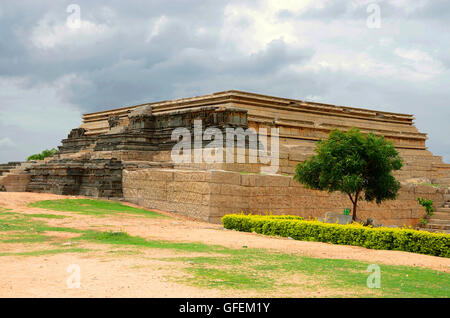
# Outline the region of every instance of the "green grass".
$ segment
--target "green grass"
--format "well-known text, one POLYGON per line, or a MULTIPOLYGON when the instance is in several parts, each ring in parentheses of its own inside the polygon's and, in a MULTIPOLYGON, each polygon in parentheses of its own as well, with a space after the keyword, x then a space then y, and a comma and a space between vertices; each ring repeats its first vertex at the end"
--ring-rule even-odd
MULTIPOLYGON (((51 242, 52 237, 44 235, 46 231, 61 231, 81 234, 70 241, 90 242, 98 244, 110 244, 122 249, 127 246, 140 249, 125 252, 116 250, 113 255, 139 254, 141 248, 168 249, 185 254, 164 259, 166 261, 183 263, 185 273, 183 277, 174 279, 185 284, 207 288, 236 290, 259 291, 262 295, 266 293, 281 294, 286 291, 303 291, 308 292, 324 289, 330 291, 330 296, 341 297, 450 297, 450 274, 429 269, 401 266, 381 265, 381 289, 369 289, 366 285, 366 281, 370 274, 367 270, 369 263, 349 260, 324 259, 305 257, 299 255, 273 252, 263 249, 232 249, 221 246, 198 243, 151 240, 138 236, 133 236, 121 231, 107 232, 50 226, 43 221, 28 215, 3 210, 0 214, 0 242, 7 243, 51 242), (198 255, 189 256, 190 252, 198 255)), ((0 253, 0 256, 36 256, 63 253, 80 253, 90 251, 83 248, 58 248, 16 253, 0 253)), ((85 212, 89 206, 82 205, 81 209, 85 212)))
POLYGON ((308 291, 314 291, 320 287, 324 287, 332 291, 331 295, 339 298, 341 294, 360 297, 450 297, 450 274, 427 269, 402 266, 380 265, 381 271, 381 289, 371 289, 367 287, 367 279, 371 273, 367 272, 369 263, 347 260, 311 258, 281 253, 275 253, 256 249, 228 250, 224 256, 209 256, 174 258, 165 260, 181 261, 189 266, 185 269, 190 276, 184 278, 185 282, 192 285, 209 288, 236 289, 267 291, 282 291, 289 289, 308 291), (296 277, 306 277, 307 281, 291 279, 297 274, 302 275, 296 277))
POLYGON ((4 236, 0 236, 0 242, 3 243, 38 243, 50 240, 50 238, 41 234, 33 234, 21 233, 19 234, 11 234, 4 236))
POLYGON ((0 253, 0 256, 35 256, 52 255, 64 253, 82 253, 90 251, 90 249, 78 248, 68 248, 64 249, 57 249, 41 250, 26 252, 11 253, 13 252, 0 253))
POLYGON ((123 214, 134 215, 152 218, 166 217, 155 212, 124 205, 119 202, 114 202, 101 200, 87 199, 62 199, 60 200, 47 200, 30 203, 28 207, 41 208, 49 210, 65 212, 72 212, 101 217, 116 214, 123 214))
POLYGON ((28 217, 40 218, 53 219, 61 219, 69 217, 69 216, 60 215, 50 214, 26 214, 23 216, 28 217))
POLYGON ((279 290, 286 288, 316 289, 317 286, 308 287, 308 282, 296 282, 291 280, 292 275, 301 274, 315 282, 320 282, 320 286, 335 290, 338 297, 343 290, 357 297, 450 297, 450 274, 427 269, 402 266, 380 265, 381 271, 381 289, 369 289, 366 284, 367 279, 370 274, 367 270, 369 263, 349 260, 324 259, 304 257, 282 253, 276 253, 261 249, 231 249, 220 246, 197 243, 188 243, 151 240, 121 232, 106 232, 88 231, 78 238, 92 242, 153 248, 171 249, 177 251, 206 253, 206 256, 186 257, 177 257, 164 260, 182 262, 187 265, 186 269, 187 275, 182 280, 187 284, 210 288, 244 289, 268 291, 279 290))
POLYGON ((65 232, 80 233, 84 231, 76 229, 64 227, 57 227, 48 225, 42 221, 38 220, 34 220, 25 214, 18 213, 12 212, 6 212, 4 213, 0 213, 0 233, 2 232, 17 231, 25 233, 41 233, 47 231, 60 231, 65 232))
POLYGON ((51 237, 45 234, 46 231, 79 233, 84 233, 84 231, 72 228, 51 226, 40 220, 33 219, 30 215, 12 212, 0 212, 0 243, 40 243, 46 241, 51 241, 51 237))
POLYGON ((169 249, 178 251, 203 253, 220 252, 227 251, 227 249, 221 246, 209 245, 201 243, 173 242, 158 240, 148 240, 139 236, 132 236, 127 233, 118 231, 99 232, 99 231, 88 230, 88 231, 73 240, 83 240, 95 243, 125 245, 150 248, 165 249, 169 249))
POLYGON ((123 256, 138 255, 142 254, 142 251, 138 249, 114 249, 109 251, 106 253, 116 256, 123 256))

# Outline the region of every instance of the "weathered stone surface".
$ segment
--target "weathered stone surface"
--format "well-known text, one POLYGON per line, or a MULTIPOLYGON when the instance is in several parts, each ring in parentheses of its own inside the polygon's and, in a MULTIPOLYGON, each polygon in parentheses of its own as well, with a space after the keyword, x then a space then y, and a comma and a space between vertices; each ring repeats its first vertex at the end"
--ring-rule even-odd
MULTIPOLYGON (((185 206, 192 208, 195 204, 204 211, 209 211, 209 221, 218 220, 225 214, 243 212, 256 214, 260 213, 287 214, 299 215, 308 218, 322 217, 330 210, 341 211, 349 205, 349 201, 347 197, 338 193, 329 194, 323 192, 306 189, 302 186, 286 185, 284 176, 244 175, 230 172, 218 171, 175 170, 173 172, 173 181, 167 181, 149 180, 142 176, 150 173, 143 171, 135 171, 133 175, 128 172, 124 173, 124 199, 134 200, 136 196, 135 188, 152 190, 161 187, 160 182, 167 182, 167 198, 155 190, 156 196, 142 193, 138 193, 141 197, 140 202, 145 202, 144 198, 149 195, 154 200, 165 201, 172 211, 185 214, 185 206), (257 187, 248 182, 253 177, 262 178, 261 186, 257 187), (235 180, 230 182, 229 178, 239 174, 240 183, 235 180), (270 185, 281 184, 278 186, 264 186, 264 184, 270 185), (273 180, 278 177, 281 181, 273 180), (266 177, 268 182, 263 182, 266 177)), ((383 224, 401 226, 405 224, 413 225, 419 218, 423 216, 424 210, 417 202, 417 197, 419 185, 401 188, 399 200, 385 202, 379 206, 374 203, 360 202, 358 216, 361 219, 373 218, 383 224)), ((435 188, 434 193, 429 194, 436 204, 442 203, 447 192, 435 188)), ((205 219, 203 213, 201 219, 205 219)))
POLYGON ((19 166, 23 163, 21 162, 7 162, 9 163, 1 164, 0 165, 0 176, 1 176, 6 173, 10 171, 18 166, 19 166))
POLYGON ((227 171, 220 171, 214 170, 212 171, 211 172, 211 182, 215 183, 226 184, 236 184, 236 185, 240 184, 240 173, 227 171))
POLYGON ((347 224, 351 224, 352 222, 352 216, 350 215, 344 215, 339 213, 331 212, 327 212, 325 215, 325 217, 324 222, 328 223, 347 224))
MULTIPOLYGON (((174 128, 184 128, 193 135, 194 121, 201 120, 204 128, 217 128, 225 135, 226 128, 261 129, 280 128, 279 173, 293 175, 296 165, 313 155, 317 140, 326 137, 331 129, 357 127, 364 132, 372 132, 393 141, 405 163, 404 168, 394 174, 404 183, 397 200, 378 204, 360 202, 358 217, 364 219, 371 217, 386 225, 415 224, 423 214, 423 208, 417 202, 418 195, 433 200, 438 207, 443 201, 449 190, 431 186, 427 183, 450 184, 450 165, 442 163, 442 158, 435 156, 425 148, 426 135, 419 132, 413 124, 413 116, 307 102, 235 91, 229 91, 209 95, 124 108, 84 115, 82 126, 71 131, 68 138, 64 139, 57 155, 43 163, 34 164, 27 173, 23 171, 0 179, 0 185, 4 184, 7 191, 11 189, 69 194, 81 194, 94 196, 119 197, 123 195, 126 200, 154 208, 173 211, 208 221, 217 222, 224 214, 237 212, 287 214, 301 215, 306 218, 323 217, 327 211, 340 211, 349 204, 347 197, 338 193, 330 194, 325 192, 306 189, 289 176, 260 174, 263 165, 247 144, 233 148, 235 156, 240 149, 245 155, 245 162, 235 162, 213 163, 172 163, 171 149, 177 141, 170 138, 174 128)), ((201 145, 206 146, 210 141, 203 140, 201 145)), ((231 149, 223 148, 224 155, 231 149)), ((207 149, 215 152, 217 148, 207 149)))
POLYGON ((47 162, 34 165, 29 169, 29 176, 30 180, 25 191, 34 192, 46 192, 67 195, 84 195, 98 197, 122 197, 122 162, 114 159, 82 160, 59 160, 55 159, 47 162))
POLYGON ((76 129, 72 129, 68 136, 68 139, 73 139, 80 138, 85 136, 86 129, 82 128, 74 128, 76 129))
MULTIPOLYGON (((248 127, 247 116, 247 111, 234 108, 225 108, 206 106, 199 109, 182 110, 178 110, 162 114, 153 114, 151 106, 147 105, 138 108, 132 111, 128 117, 128 121, 124 121, 118 115, 114 114, 110 115, 107 120, 108 130, 98 135, 92 135, 86 136, 84 128, 73 129, 66 140, 62 141, 63 145, 59 147, 60 153, 66 154, 70 153, 74 153, 93 147, 93 152, 123 150, 138 151, 157 151, 171 149, 177 141, 172 140, 171 136, 173 129, 182 127, 187 129, 193 134, 194 124, 194 120, 200 120, 205 127, 214 127, 220 129, 225 136, 226 128, 235 127, 241 127, 245 129, 248 127)), ((204 145, 209 144, 205 140, 204 145)))

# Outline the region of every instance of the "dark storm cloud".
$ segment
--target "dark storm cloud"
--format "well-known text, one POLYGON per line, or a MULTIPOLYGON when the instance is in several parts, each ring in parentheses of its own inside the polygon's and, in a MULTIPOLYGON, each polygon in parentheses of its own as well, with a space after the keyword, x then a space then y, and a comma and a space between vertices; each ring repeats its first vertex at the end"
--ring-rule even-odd
POLYGON ((78 1, 81 10, 81 17, 106 28, 105 35, 85 46, 83 37, 56 47, 38 48, 30 42, 30 37, 40 21, 48 22, 48 28, 64 24, 68 14, 66 10, 68 4, 51 1, 33 5, 29 2, 20 2, 15 6, 10 2, 4 7, 0 25, 2 32, 0 39, 1 58, 0 63, 0 73, 5 76, 27 76, 36 82, 54 80, 62 75, 74 72, 84 74, 110 67, 128 59, 143 59, 150 66, 169 57, 182 48, 189 47, 199 47, 208 48, 211 38, 191 35, 190 31, 196 27, 204 26, 209 29, 217 28, 220 23, 222 9, 218 0, 214 5, 204 5, 211 2, 190 2, 187 7, 185 1, 138 1, 131 7, 122 2, 78 1), (171 20, 162 32, 150 43, 146 42, 151 30, 151 25, 153 21, 164 14, 171 20), (111 6, 110 14, 104 9, 106 5, 111 6))
POLYGON ((382 29, 369 31, 366 26, 368 1, 313 1, 303 9, 278 5, 283 1, 205 1, 201 0, 121 1, 3 1, 0 6, 0 161, 20 159, 43 148, 56 146, 69 130, 79 124, 81 113, 147 102, 205 94, 220 90, 237 89, 294 98, 315 100, 328 103, 417 114, 417 125, 422 131, 430 133, 430 145, 433 151, 450 159, 449 143, 437 129, 445 129, 446 135, 450 134, 445 118, 450 116, 448 104, 449 61, 448 4, 444 1, 376 1, 381 7, 382 29), (82 28, 78 31, 68 30, 65 24, 68 16, 67 7, 71 2, 81 7, 82 28))

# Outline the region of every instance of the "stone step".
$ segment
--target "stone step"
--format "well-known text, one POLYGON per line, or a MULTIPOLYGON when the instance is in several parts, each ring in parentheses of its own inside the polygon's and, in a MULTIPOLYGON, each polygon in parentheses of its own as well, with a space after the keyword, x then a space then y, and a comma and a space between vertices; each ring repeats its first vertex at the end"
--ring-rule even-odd
POLYGON ((23 163, 21 162, 11 162, 4 164, 0 164, 0 176, 4 175, 8 173, 14 169, 18 167, 23 163))
POLYGON ((438 164, 439 164, 443 161, 442 160, 441 158, 437 156, 423 155, 402 155, 401 157, 405 160, 403 161, 418 162, 432 162, 438 164))
POLYGON ((0 166, 0 171, 5 170, 11 169, 17 166, 15 165, 4 165, 0 166))
POLYGON ((0 164, 0 169, 7 167, 14 167, 19 165, 23 162, 8 162, 10 163, 0 164))
POLYGON ((32 166, 36 162, 25 162, 19 164, 13 169, 8 172, 4 173, 0 178, 0 182, 8 192, 22 192, 26 191, 26 186, 29 181, 29 174, 26 169, 32 166))
POLYGON ((28 173, 26 170, 26 169, 31 167, 35 162, 24 162, 26 163, 21 163, 21 164, 15 167, 8 172, 3 175, 12 174, 23 174, 28 173))
POLYGON ((437 224, 450 225, 450 219, 436 218, 434 216, 428 220, 428 224, 437 224))
POLYGON ((450 178, 441 178, 437 179, 432 179, 433 183, 444 185, 450 185, 450 178))
POLYGON ((450 224, 438 224, 431 222, 424 227, 429 229, 444 230, 450 230, 450 224))
POLYGON ((431 216, 430 220, 433 219, 441 219, 450 220, 450 213, 444 212, 434 212, 432 218, 431 216))
POLYGON ((436 207, 435 212, 443 212, 450 213, 450 208, 440 207, 438 208, 437 209, 436 207))

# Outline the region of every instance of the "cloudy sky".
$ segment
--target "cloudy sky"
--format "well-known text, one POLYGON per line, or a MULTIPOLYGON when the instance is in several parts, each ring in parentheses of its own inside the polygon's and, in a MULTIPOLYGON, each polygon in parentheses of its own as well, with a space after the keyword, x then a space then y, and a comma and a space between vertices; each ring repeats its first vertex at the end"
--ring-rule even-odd
POLYGON ((30 154, 57 146, 71 129, 80 125, 82 113, 147 102, 200 95, 223 90, 236 89, 278 96, 350 106, 413 114, 418 128, 429 135, 428 147, 450 164, 450 34, 449 30, 450 2, 445 0, 394 0, 390 1, 338 0, 278 0, 270 1, 172 0, 110 1, 2 0, 0 4, 0 161, 23 160, 30 154))

